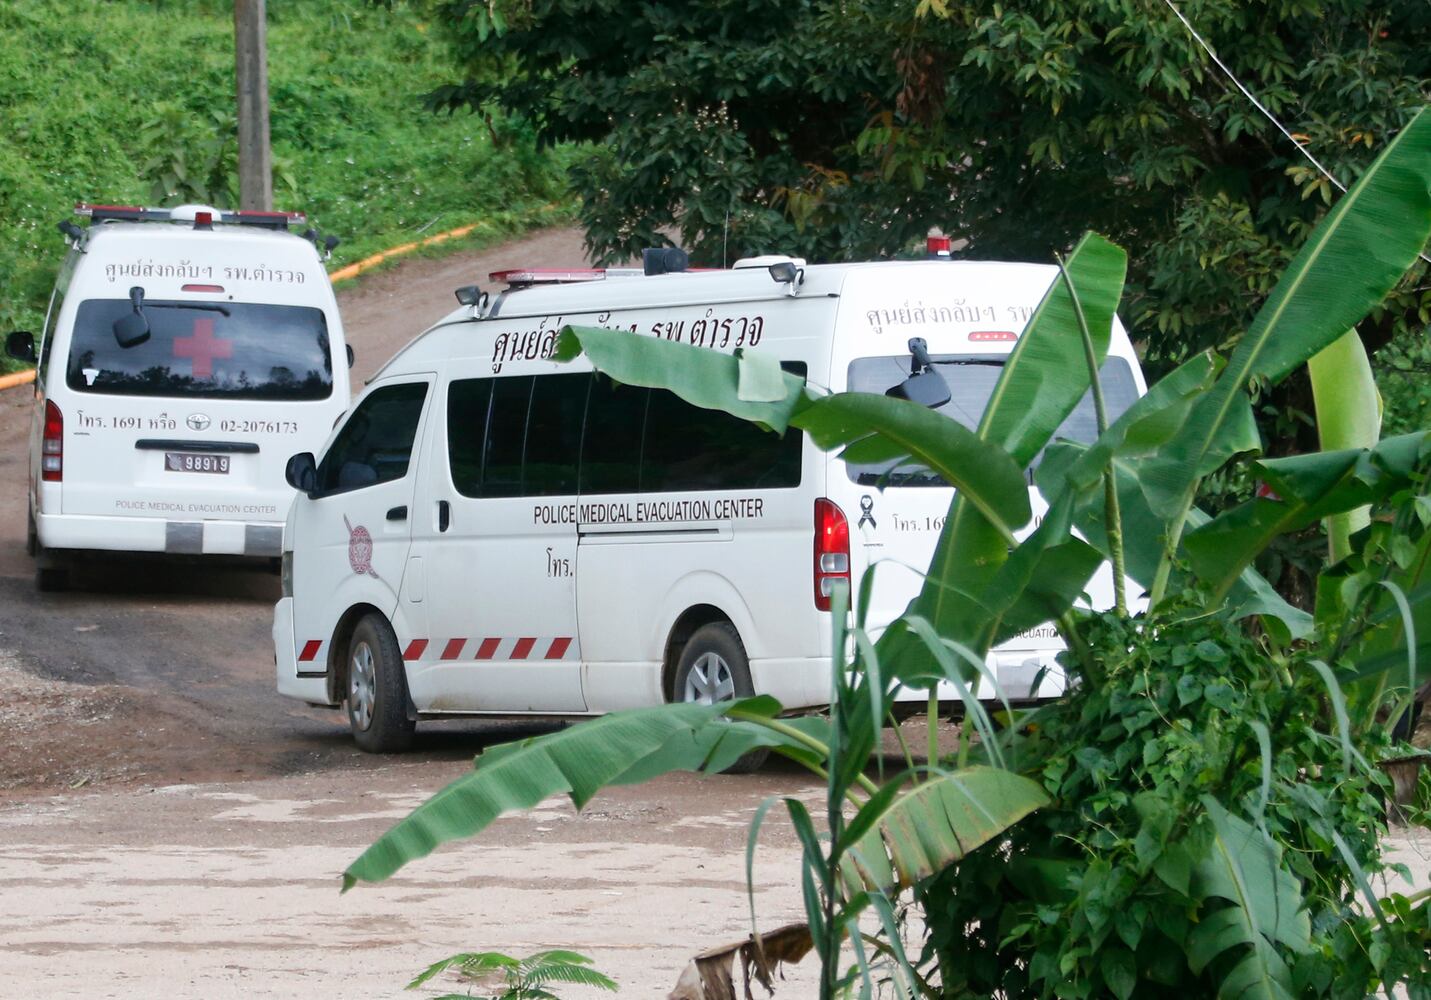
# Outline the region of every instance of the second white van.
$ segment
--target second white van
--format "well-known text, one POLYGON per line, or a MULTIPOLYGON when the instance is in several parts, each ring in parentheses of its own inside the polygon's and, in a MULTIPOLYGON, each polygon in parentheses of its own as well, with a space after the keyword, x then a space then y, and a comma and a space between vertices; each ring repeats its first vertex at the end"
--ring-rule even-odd
MULTIPOLYGON (((456 715, 588 715, 670 701, 711 701, 755 693, 773 694, 789 709, 821 705, 829 696, 831 580, 853 579, 880 561, 871 622, 890 622, 918 591, 951 499, 951 488, 924 467, 847 464, 793 430, 780 437, 723 413, 691 407, 669 392, 614 384, 584 361, 552 362, 556 333, 567 324, 603 326, 719 351, 765 351, 816 385, 882 394, 909 377, 914 339, 950 388, 941 411, 971 428, 977 424, 1005 359, 1058 271, 1049 265, 936 261, 814 265, 787 258, 759 258, 723 271, 624 277, 608 272, 506 272, 492 276, 508 287, 491 299, 463 289, 465 305, 416 339, 381 370, 318 456, 295 456, 289 480, 301 488, 287 526, 285 589, 273 626, 279 692, 311 703, 345 707, 359 745, 374 751, 402 748, 420 719, 456 715)), ((1036 627, 993 650, 989 663, 1010 698, 1027 699, 1061 647, 1052 629, 1036 627)), ((1111 419, 1145 390, 1137 359, 1117 324, 1102 377, 1111 419)), ((1091 441, 1096 423, 1087 400, 1059 430, 1062 436, 1091 441)), ((1091 584, 1093 601, 1111 603, 1111 576, 1106 566, 1091 584)))

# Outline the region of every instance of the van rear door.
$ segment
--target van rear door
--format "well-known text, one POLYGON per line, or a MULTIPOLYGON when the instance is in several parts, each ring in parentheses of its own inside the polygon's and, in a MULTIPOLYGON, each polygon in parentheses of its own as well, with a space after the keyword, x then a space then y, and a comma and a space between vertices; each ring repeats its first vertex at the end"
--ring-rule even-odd
MULTIPOLYGON (((877 570, 870 621, 887 622, 900 615, 919 590, 952 501, 952 491, 940 476, 918 463, 889 461, 876 463, 837 463, 831 478, 831 492, 845 494, 851 513, 852 541, 863 546, 867 561, 887 563, 877 570)), ((949 386, 950 400, 937 411, 967 427, 975 430, 1003 368, 1005 355, 933 354, 933 367, 949 386)), ((849 390, 882 394, 909 376, 910 355, 855 358, 848 367, 849 390)), ((1138 396, 1138 387, 1130 364, 1120 356, 1107 358, 1100 373, 1111 420, 1117 418, 1138 396)), ((1054 436, 1092 443, 1097 436, 1091 395, 1085 396, 1054 436)), ((1042 455, 1035 458, 1028 471, 1030 498, 1035 517, 1020 535, 1030 532, 1047 507, 1031 482, 1042 455)), ((1111 578, 1104 573, 1094 580, 1094 599, 1111 601, 1111 578)), ((1031 647, 1049 647, 1050 636, 1033 635, 1031 647)))
MULTIPOLYGON (((75 312, 65 375, 63 514, 164 518, 173 521, 282 521, 292 494, 284 480, 284 463, 302 445, 325 437, 334 416, 335 367, 325 311, 315 307, 193 298, 146 300, 141 307, 148 335, 125 347, 116 333, 115 322, 136 312, 130 299, 98 298, 82 301, 75 312)), ((245 552, 244 527, 238 524, 231 540, 211 530, 190 540, 197 547, 165 546, 178 551, 245 552)))

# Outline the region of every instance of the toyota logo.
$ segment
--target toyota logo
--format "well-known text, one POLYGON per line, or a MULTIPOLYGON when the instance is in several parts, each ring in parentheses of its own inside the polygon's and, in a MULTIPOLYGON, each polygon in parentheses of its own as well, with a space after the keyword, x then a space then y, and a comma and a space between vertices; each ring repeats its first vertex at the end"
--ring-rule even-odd
POLYGON ((193 431, 205 431, 209 426, 211 421, 207 415, 201 414, 192 414, 187 417, 186 423, 193 431))

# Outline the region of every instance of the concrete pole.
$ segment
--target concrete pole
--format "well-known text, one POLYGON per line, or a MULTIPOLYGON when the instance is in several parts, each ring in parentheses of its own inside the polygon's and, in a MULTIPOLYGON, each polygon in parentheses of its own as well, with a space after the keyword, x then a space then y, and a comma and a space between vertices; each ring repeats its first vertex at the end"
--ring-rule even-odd
POLYGON ((273 209, 267 73, 266 64, 266 0, 234 0, 236 73, 240 198, 240 209, 269 211, 273 209))

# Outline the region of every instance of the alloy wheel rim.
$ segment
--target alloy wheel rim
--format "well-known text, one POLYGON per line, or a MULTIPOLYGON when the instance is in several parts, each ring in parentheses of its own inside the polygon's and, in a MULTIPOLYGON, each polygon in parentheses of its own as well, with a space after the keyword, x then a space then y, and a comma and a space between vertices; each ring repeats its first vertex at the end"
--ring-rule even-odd
POLYGON ((349 694, 349 709, 354 725, 361 730, 366 730, 372 721, 375 699, 375 668, 373 652, 368 643, 360 642, 353 651, 350 667, 349 694))
POLYGON ((697 657, 686 677, 683 692, 683 700, 688 703, 707 704, 733 700, 735 696, 734 676, 729 665, 718 653, 708 652, 697 657))

